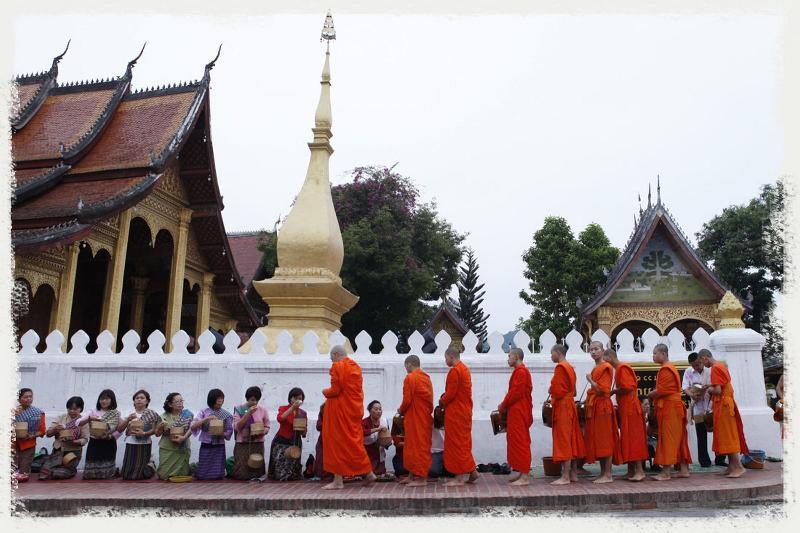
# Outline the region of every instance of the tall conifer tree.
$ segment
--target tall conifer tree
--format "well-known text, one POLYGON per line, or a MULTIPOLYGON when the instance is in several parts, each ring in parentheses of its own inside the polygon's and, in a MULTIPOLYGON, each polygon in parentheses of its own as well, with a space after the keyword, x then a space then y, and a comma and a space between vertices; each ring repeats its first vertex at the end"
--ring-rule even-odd
POLYGON ((478 264, 473 250, 467 248, 465 261, 459 268, 459 278, 457 283, 458 293, 458 302, 457 311, 459 316, 464 323, 482 342, 486 342, 487 332, 486 321, 490 315, 485 315, 481 307, 485 295, 484 284, 478 284, 478 264))

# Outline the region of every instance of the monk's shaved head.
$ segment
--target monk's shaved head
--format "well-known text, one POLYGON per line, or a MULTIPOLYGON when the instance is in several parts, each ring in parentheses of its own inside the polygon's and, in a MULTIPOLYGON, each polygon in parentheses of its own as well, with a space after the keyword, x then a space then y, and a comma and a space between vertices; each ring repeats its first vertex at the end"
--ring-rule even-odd
POLYGON ((445 355, 448 356, 460 358, 460 353, 458 349, 452 346, 449 346, 445 351, 445 355))
POLYGON ((521 348, 515 347, 513 347, 509 349, 509 355, 512 355, 516 357, 520 360, 524 360, 524 353, 521 348))
POLYGON ((404 363, 415 368, 419 368, 421 365, 420 358, 416 355, 410 355, 405 358, 405 359, 404 363))
POLYGON ((331 348, 330 353, 330 357, 332 361, 337 361, 347 357, 347 353, 345 349, 342 345, 336 345, 331 348))

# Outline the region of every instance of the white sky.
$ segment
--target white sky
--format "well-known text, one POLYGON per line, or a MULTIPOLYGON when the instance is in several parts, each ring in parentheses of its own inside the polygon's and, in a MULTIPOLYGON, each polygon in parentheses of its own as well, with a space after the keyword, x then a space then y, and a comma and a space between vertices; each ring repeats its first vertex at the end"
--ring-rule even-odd
MULTIPOLYGON (((399 163, 396 170, 416 180, 424 200, 436 199, 440 214, 469 236, 465 243, 476 250, 485 291, 490 330, 508 331, 530 311, 516 294, 526 286, 521 257, 546 215, 566 216, 576 234, 592 221, 601 224, 615 246, 622 247, 631 233, 638 192, 646 199, 647 185, 662 175, 662 197, 692 241, 703 223, 729 205, 745 202, 757 194, 759 185, 776 180, 783 164, 784 146, 777 100, 781 77, 781 20, 776 16, 635 16, 587 15, 446 17, 334 15, 338 39, 332 46, 333 154, 330 177, 334 184, 345 182, 354 165, 399 163)), ((286 216, 305 175, 324 50, 318 39, 324 15, 208 18, 153 16, 103 16, 17 17, 14 62, 16 73, 46 70, 71 36, 72 46, 60 66, 60 82, 120 75, 145 41, 149 44, 134 72, 134 88, 199 78, 221 41, 224 50, 212 74, 212 131, 218 176, 225 204, 224 219, 228 231, 270 228, 279 215, 286 216)))

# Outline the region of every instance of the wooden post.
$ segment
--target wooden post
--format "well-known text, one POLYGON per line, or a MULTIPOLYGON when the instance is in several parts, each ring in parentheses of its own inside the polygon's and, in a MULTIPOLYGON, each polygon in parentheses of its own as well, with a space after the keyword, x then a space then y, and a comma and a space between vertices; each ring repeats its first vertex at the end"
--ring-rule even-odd
POLYGON ((55 320, 53 323, 53 329, 57 329, 64 335, 65 341, 61 349, 65 349, 68 344, 70 324, 79 251, 79 243, 75 242, 67 246, 65 252, 66 257, 65 266, 60 276, 55 320))
POLYGON ((109 330, 117 340, 119 324, 119 320, 128 243, 132 213, 132 209, 128 209, 119 214, 118 236, 113 256, 110 262, 107 273, 106 288, 102 312, 100 330, 109 330))

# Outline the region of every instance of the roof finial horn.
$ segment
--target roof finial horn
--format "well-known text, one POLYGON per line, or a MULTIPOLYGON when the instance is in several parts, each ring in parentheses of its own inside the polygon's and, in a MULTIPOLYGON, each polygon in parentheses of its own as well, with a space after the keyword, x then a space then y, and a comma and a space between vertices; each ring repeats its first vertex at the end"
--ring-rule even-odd
POLYGON ((657 204, 660 205, 661 203, 661 198, 660 179, 660 174, 657 174, 657 204))
POLYGON ((220 43, 217 54, 216 55, 212 61, 205 65, 205 76, 203 77, 208 77, 210 72, 214 67, 216 62, 220 56, 221 52, 222 43, 220 43))
POLYGON ((71 43, 71 39, 69 39, 65 49, 62 53, 54 58, 51 66, 50 73, 57 75, 58 70, 57 66, 67 52, 71 43))
POLYGON ((145 41, 138 55, 132 60, 128 62, 126 71, 125 76, 130 77, 132 73, 133 68, 141 57, 147 44, 147 41, 145 41))
POLYGON ((652 207, 651 196, 651 185, 649 182, 648 187, 648 209, 652 207))

